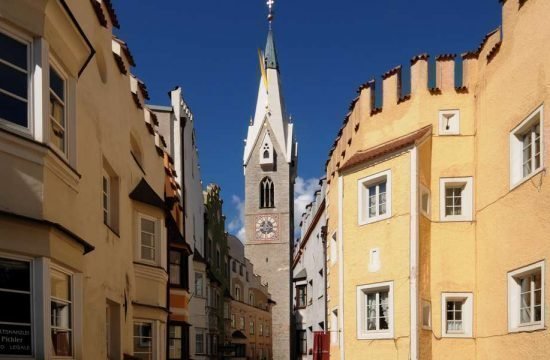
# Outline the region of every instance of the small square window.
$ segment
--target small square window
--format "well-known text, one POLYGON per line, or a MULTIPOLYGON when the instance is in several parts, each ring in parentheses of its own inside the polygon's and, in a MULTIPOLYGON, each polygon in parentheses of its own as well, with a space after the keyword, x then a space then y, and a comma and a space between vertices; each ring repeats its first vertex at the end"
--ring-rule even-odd
POLYGON ((444 337, 472 337, 472 324, 473 310, 472 301, 473 297, 471 293, 442 293, 442 333, 444 337))
POLYGON ((388 170, 383 172, 369 176, 358 181, 358 197, 359 201, 358 212, 359 224, 362 225, 385 219, 391 217, 391 171, 388 170))
POLYGON ((473 205, 473 199, 472 195, 473 181, 471 177, 467 177, 463 178, 444 178, 440 179, 440 221, 472 221, 473 205))
POLYGON ((439 112, 439 135, 460 135, 460 110, 443 110, 439 112))
POLYGON ((508 273, 508 304, 509 332, 529 331, 544 328, 544 281, 544 261, 534 264, 508 273))
POLYGON ((544 152, 543 121, 543 107, 541 106, 531 114, 510 133, 510 168, 510 184, 512 188, 520 184, 537 173, 544 167, 543 156, 544 152))
POLYGON ((357 306, 359 310, 357 313, 357 339, 388 339, 393 338, 393 282, 386 282, 375 284, 365 285, 357 287, 357 306))

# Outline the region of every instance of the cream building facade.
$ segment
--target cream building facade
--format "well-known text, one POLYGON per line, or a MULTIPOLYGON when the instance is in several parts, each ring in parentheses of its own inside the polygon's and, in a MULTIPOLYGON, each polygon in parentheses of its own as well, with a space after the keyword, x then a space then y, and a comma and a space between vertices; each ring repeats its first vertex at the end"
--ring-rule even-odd
POLYGON ((461 79, 455 82, 455 55, 439 55, 435 60, 435 79, 429 79, 428 55, 419 55, 411 60, 411 94, 401 94, 401 67, 394 68, 382 76, 383 99, 381 108, 376 107, 374 80, 361 86, 331 150, 327 164, 328 254, 337 254, 337 261, 328 260, 327 313, 331 334, 331 359, 542 359, 548 356, 547 264, 550 248, 547 241, 550 196, 545 182, 549 128, 544 114, 550 100, 547 74, 550 69, 550 30, 544 24, 550 11, 550 3, 544 0, 502 1, 503 27, 489 33, 477 50, 462 54, 461 79))
POLYGON ((111 1, 90 1, 79 4, 62 0, 18 1, 0 2, 0 142, 0 269, 2 308, 0 312, 0 357, 34 359, 68 358, 73 359, 165 359, 173 349, 168 346, 168 267, 167 236, 183 236, 181 193, 176 184, 177 173, 158 129, 158 121, 145 104, 148 97, 145 85, 130 73, 134 60, 126 44, 112 35, 112 28, 119 26, 111 1), (169 206, 165 194, 171 197, 169 206))

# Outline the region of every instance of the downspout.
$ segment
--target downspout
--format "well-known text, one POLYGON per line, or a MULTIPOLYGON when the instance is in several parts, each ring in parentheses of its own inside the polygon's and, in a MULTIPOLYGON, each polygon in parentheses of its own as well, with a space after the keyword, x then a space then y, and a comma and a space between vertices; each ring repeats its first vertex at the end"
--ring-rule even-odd
POLYGON ((341 174, 339 174, 338 181, 338 227, 337 231, 338 251, 339 279, 339 300, 338 323, 340 353, 340 360, 345 360, 344 335, 344 267, 343 244, 343 237, 342 239, 343 231, 343 196, 344 198, 343 189, 343 178, 341 174))
POLYGON ((419 229, 418 206, 418 149, 415 143, 410 152, 410 172, 411 176, 410 187, 410 250, 410 314, 410 360, 418 360, 419 345, 418 334, 418 270, 419 248, 419 229))

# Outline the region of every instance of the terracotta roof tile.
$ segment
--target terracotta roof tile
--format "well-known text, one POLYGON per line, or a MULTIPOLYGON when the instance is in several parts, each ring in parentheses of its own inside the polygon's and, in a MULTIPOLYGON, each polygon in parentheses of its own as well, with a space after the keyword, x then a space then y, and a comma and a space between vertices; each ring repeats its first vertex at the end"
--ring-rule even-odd
POLYGON ((446 53, 448 54, 441 54, 435 57, 436 61, 443 61, 452 60, 456 58, 456 54, 446 53))
POLYGON ((420 60, 428 60, 430 56, 426 53, 422 53, 422 54, 417 55, 411 58, 410 62, 411 66, 413 65, 420 60))
POLYGON ((386 72, 382 75, 382 79, 384 80, 394 75, 399 73, 401 70, 401 65, 400 65, 393 68, 386 72))
POLYGON ((384 143, 358 152, 353 155, 339 170, 343 171, 357 165, 377 158, 381 156, 404 148, 413 144, 432 131, 432 126, 429 125, 416 131, 384 143))

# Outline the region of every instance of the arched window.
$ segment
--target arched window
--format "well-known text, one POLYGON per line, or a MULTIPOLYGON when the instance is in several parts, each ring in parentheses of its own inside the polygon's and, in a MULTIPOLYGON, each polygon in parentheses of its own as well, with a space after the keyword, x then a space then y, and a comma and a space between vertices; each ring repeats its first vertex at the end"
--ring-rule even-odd
POLYGON ((267 150, 265 150, 263 154, 263 158, 266 159, 270 158, 269 157, 269 151, 267 150))
POLYGON ((274 201, 274 186, 273 182, 269 177, 265 177, 260 184, 260 208, 272 208, 275 206, 274 201))

